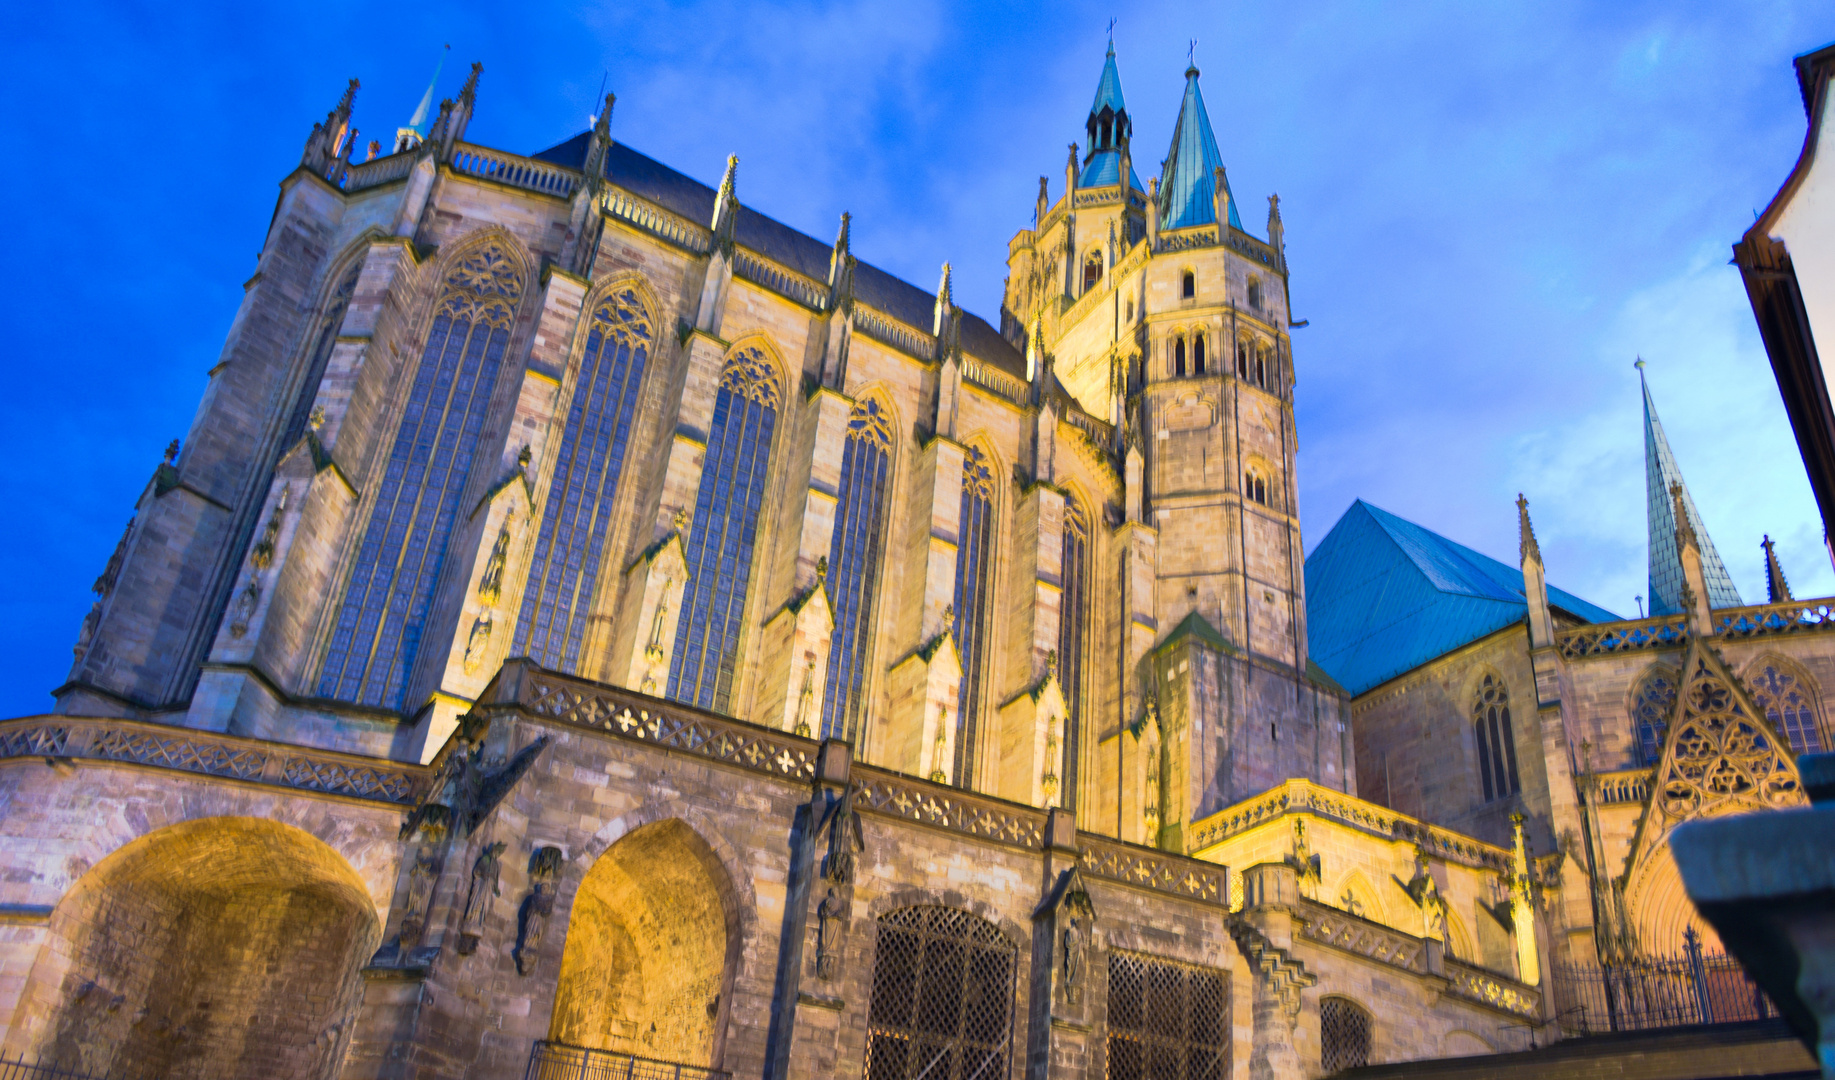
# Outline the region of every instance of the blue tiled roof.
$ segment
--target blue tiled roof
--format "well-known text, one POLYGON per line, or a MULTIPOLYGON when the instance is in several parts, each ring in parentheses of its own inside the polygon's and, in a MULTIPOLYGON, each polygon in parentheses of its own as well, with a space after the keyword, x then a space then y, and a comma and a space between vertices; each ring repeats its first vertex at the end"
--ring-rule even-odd
MULTIPOLYGON (((1305 561, 1309 652, 1314 661, 1355 696, 1439 656, 1524 619, 1528 611, 1520 568, 1502 563, 1358 499, 1305 561)), ((1616 622, 1619 617, 1560 589, 1548 588, 1550 606, 1586 622, 1616 622)))
MULTIPOLYGON (((1216 220, 1213 199, 1215 169, 1223 163, 1199 88, 1198 71, 1195 67, 1187 70, 1185 92, 1162 180, 1162 229, 1174 229, 1212 223, 1216 220)), ((1240 231, 1243 227, 1232 192, 1229 208, 1229 224, 1240 231)))
MULTIPOLYGON (((1077 183, 1079 187, 1098 187, 1116 184, 1119 173, 1120 154, 1118 150, 1098 151, 1091 157, 1080 174, 1077 183)), ((1137 174, 1130 165, 1130 181, 1133 188, 1144 192, 1145 188, 1137 174)))
POLYGON ((1639 375, 1643 395, 1646 451, 1649 591, 1650 614, 1654 616, 1683 613, 1684 574, 1676 544, 1677 529, 1670 485, 1681 484, 1684 512, 1695 532, 1710 609, 1742 606, 1742 602, 1694 504, 1669 445, 1643 373, 1640 360, 1639 375))
POLYGON ((1111 41, 1108 49, 1104 67, 1093 103, 1090 110, 1091 115, 1099 114, 1107 104, 1116 114, 1125 110, 1113 44, 1111 41))

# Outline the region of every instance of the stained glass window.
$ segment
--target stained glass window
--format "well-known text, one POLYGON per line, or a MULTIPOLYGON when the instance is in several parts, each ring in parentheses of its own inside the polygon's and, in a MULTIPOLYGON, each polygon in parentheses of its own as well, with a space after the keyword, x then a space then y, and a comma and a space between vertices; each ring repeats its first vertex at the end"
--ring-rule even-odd
POLYGON ((1487 802, 1508 796, 1519 790, 1518 772, 1505 684, 1494 675, 1486 673, 1476 693, 1472 710, 1484 796, 1487 802))
POLYGON ((685 587, 669 682, 669 697, 714 710, 727 710, 737 669, 743 615, 760 519, 775 422, 782 400, 774 365, 759 346, 738 347, 728 358, 720 380, 686 552, 690 580, 685 587))
POLYGON ((504 251, 492 245, 464 258, 447 276, 394 443, 387 459, 334 628, 319 685, 320 695, 361 704, 400 709, 406 676, 414 664, 462 490, 468 478, 524 281, 521 271, 504 251))
POLYGON ((1676 675, 1667 668, 1657 667, 1644 677, 1638 688, 1633 705, 1635 730, 1640 764, 1653 766, 1659 759, 1678 692, 1676 675))
POLYGON ((956 572, 953 633, 961 658, 963 673, 958 702, 959 726, 952 777, 958 786, 968 787, 973 781, 974 753, 986 651, 985 609, 991 575, 994 477, 989 459, 979 448, 969 447, 965 455, 956 572))
POLYGON ((304 436, 317 393, 363 265, 360 258, 349 268, 329 299, 312 352, 309 356, 307 369, 279 445, 282 452, 290 448, 304 436))
POLYGON ((1090 523, 1088 515, 1077 501, 1067 498, 1065 504, 1061 573, 1062 589, 1058 653, 1060 682, 1067 709, 1062 774, 1064 778, 1062 805, 1075 811, 1077 788, 1087 621, 1090 523))
POLYGON ((1789 667, 1776 663, 1766 663, 1748 678, 1754 706, 1763 711, 1775 729, 1788 740, 1793 752, 1797 754, 1821 752, 1827 743, 1818 721, 1814 693, 1804 685, 1804 680, 1789 667))
POLYGON ((534 550, 512 654, 528 656, 544 666, 572 673, 578 670, 579 654, 600 572, 601 559, 637 407, 645 366, 654 342, 652 318, 634 289, 626 288, 604 298, 595 306, 534 550))
POLYGON ((876 591, 889 480, 892 431, 890 410, 878 397, 865 397, 854 406, 848 420, 835 524, 828 561, 828 589, 835 616, 823 708, 822 737, 854 740, 862 712, 866 655, 872 644, 872 616, 876 591))

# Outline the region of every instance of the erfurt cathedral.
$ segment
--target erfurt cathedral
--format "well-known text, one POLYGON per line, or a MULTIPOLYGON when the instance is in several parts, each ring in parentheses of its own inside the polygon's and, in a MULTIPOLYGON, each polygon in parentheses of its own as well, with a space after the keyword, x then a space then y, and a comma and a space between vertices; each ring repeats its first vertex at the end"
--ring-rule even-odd
POLYGON ((748 205, 735 159, 713 189, 614 140, 610 97, 591 131, 529 156, 467 143, 481 68, 434 115, 360 151, 351 88, 305 142, 188 435, 159 462, 99 580, 53 713, 0 722, 0 1050, 92 1077, 549 1078, 972 1080, 1299 1078, 1367 1064, 1518 1050, 1602 1023, 1572 973, 1701 947, 1664 838, 1680 820, 1801 802, 1793 751, 1828 744, 1823 687, 1835 686, 1827 606, 1794 601, 1774 560, 1770 603, 1743 607, 1708 539, 1648 396, 1652 613, 1629 621, 1548 586, 1525 504, 1517 561, 1504 564, 1360 502, 1306 560, 1296 510, 1295 357, 1279 201, 1237 200, 1192 67, 1164 157, 1146 183, 1112 45, 1068 158, 1016 217, 997 324, 959 308, 946 264, 934 295, 861 261, 843 213, 833 242, 805 236, 748 205))

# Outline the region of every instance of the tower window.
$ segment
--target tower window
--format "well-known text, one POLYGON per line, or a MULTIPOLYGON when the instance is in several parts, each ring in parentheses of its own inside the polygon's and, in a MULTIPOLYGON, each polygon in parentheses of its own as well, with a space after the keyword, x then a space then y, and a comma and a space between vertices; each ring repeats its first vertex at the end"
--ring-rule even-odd
POLYGON ((1253 501, 1264 506, 1268 504, 1267 487, 1265 480, 1256 469, 1245 470, 1244 479, 1244 495, 1253 501))
POLYGON ((1125 302, 1125 322, 1131 324, 1134 319, 1134 303, 1131 297, 1125 302))
POLYGON ((1174 340, 1174 375, 1178 377, 1186 376, 1186 344, 1184 339, 1181 337, 1174 340))
POLYGON ((1201 333, 1194 335, 1192 346, 1193 362, 1193 372, 1199 376, 1205 373, 1205 339, 1201 333))
POLYGON ((1139 385, 1144 388, 1149 381, 1150 365, 1148 359, 1144 357, 1140 360, 1139 379, 1139 385))
POLYGON ((1518 772, 1505 684, 1495 675, 1486 674, 1474 698, 1472 711, 1484 799, 1489 802, 1509 796, 1519 790, 1518 772))
POLYGON ((1246 341, 1239 339, 1236 343, 1236 365, 1238 379, 1248 379, 1248 365, 1249 346, 1246 341))
POLYGON ((1182 277, 1182 298, 1195 298, 1195 274, 1190 271, 1185 271, 1182 277))
POLYGON ((1268 387, 1269 351, 1265 346, 1257 348, 1255 371, 1254 377, 1256 385, 1265 389, 1268 387))
POLYGON ((1259 310, 1263 307, 1262 287, 1261 280, 1252 277, 1248 282, 1247 289, 1248 305, 1254 309, 1259 310))
POLYGON ((1085 259, 1083 270, 1083 281, 1082 290, 1087 293, 1091 289, 1095 287, 1102 277, 1102 257, 1099 251, 1092 250, 1085 259))

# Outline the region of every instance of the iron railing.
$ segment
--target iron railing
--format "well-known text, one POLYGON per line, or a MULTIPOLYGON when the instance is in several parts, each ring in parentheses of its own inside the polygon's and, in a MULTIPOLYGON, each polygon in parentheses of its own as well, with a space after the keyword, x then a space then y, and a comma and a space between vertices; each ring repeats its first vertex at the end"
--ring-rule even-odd
POLYGON ((1690 927, 1683 954, 1618 964, 1584 965, 1554 965, 1551 974, 1563 1029, 1572 1034, 1588 1034, 1746 1021, 1778 1017, 1780 1013, 1733 957, 1702 951, 1698 935, 1690 927))
POLYGON ((11 1059, 0 1056, 0 1080, 124 1080, 123 1074, 93 1073, 42 1061, 36 1063, 28 1062, 23 1058, 11 1059))
MULTIPOLYGON (((639 1057, 633 1055, 539 1040, 533 1045, 525 1080, 731 1080, 731 1073, 693 1065, 639 1057)), ((1 1075, 0 1080, 11 1080, 1 1075)))

